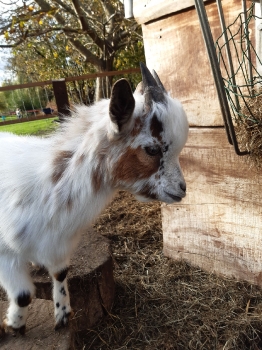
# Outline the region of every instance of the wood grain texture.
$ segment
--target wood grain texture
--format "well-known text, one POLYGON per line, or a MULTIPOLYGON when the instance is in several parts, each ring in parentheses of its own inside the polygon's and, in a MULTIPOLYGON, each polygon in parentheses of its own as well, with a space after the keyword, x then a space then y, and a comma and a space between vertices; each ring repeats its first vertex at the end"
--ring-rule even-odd
POLYGON ((262 180, 260 175, 249 169, 244 157, 240 157, 235 154, 233 148, 228 144, 224 128, 197 129, 191 128, 189 139, 181 157, 181 164, 187 183, 187 196, 180 205, 163 205, 162 209, 164 244, 164 252, 167 256, 177 259, 185 259, 191 263, 208 271, 234 277, 238 279, 243 279, 262 286, 262 180))
MULTIPOLYGON (((164 16, 195 6, 194 0, 149 0, 133 0, 133 10, 134 16, 136 20, 139 24, 143 24, 157 19, 164 16)), ((206 1, 208 0, 203 0, 206 1)))
MULTIPOLYGON (((146 58, 146 62, 149 68, 156 70, 168 91, 170 91, 171 95, 181 100, 188 115, 189 121, 191 126, 216 126, 223 125, 217 94, 212 73, 197 14, 195 8, 189 8, 188 10, 176 13, 167 17, 157 20, 151 23, 142 25, 146 58)), ((206 4, 206 9, 214 39, 218 38, 221 32, 216 3, 206 4)), ((237 0, 224 0, 223 5, 225 16, 225 20, 227 24, 232 23, 241 10, 241 2, 237 0)))

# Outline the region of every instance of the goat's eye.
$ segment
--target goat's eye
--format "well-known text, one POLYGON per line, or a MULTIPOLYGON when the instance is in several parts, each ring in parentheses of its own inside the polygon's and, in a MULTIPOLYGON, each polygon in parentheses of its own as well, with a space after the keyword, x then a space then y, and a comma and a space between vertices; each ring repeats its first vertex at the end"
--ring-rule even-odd
POLYGON ((161 150, 162 149, 158 146, 148 146, 150 147, 145 147, 145 150, 147 154, 151 156, 155 156, 159 154, 160 154, 161 150))

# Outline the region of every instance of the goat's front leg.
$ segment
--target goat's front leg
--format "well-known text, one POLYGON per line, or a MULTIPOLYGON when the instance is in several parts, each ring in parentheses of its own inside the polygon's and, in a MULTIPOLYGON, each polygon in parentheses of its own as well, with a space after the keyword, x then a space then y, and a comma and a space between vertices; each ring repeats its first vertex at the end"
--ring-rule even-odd
POLYGON ((26 321, 28 314, 28 307, 34 294, 35 288, 27 269, 26 263, 10 256, 5 256, 5 254, 0 254, 0 280, 1 284, 6 291, 8 296, 9 302, 9 306, 7 312, 6 317, 1 328, 1 333, 4 333, 4 329, 12 329, 16 333, 24 334, 26 321))
POLYGON ((2 323, 2 304, 0 304, 0 339, 4 336, 5 332, 4 325, 2 323))
POLYGON ((70 305, 70 300, 67 282, 67 278, 68 266, 56 272, 50 272, 53 279, 53 297, 55 312, 55 330, 56 330, 67 325, 69 320, 73 316, 73 312, 70 305))

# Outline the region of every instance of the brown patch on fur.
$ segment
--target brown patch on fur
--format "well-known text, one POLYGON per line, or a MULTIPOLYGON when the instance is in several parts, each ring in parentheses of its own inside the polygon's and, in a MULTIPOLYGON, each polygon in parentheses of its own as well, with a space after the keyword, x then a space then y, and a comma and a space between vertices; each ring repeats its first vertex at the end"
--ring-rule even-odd
POLYGON ((162 137, 160 135, 163 131, 163 126, 161 120, 160 122, 156 116, 157 115, 153 115, 151 122, 150 128, 152 136, 157 138, 158 140, 162 141, 162 137))
POLYGON ((94 188, 97 193, 101 187, 102 181, 102 176, 101 169, 97 167, 93 172, 92 177, 92 183, 94 188))
POLYGON ((80 154, 82 155, 76 160, 76 164, 79 165, 80 165, 84 162, 85 156, 84 154, 80 154))
POLYGON ((98 162, 98 166, 93 170, 92 177, 92 184, 95 191, 97 192, 100 190, 103 180, 105 176, 105 168, 106 150, 108 149, 109 145, 105 143, 103 143, 103 145, 100 150, 97 150, 98 154, 97 153, 98 162))
POLYGON ((131 136, 135 137, 136 136, 140 133, 143 125, 142 120, 143 119, 139 117, 135 119, 134 127, 133 128, 131 132, 131 136))
POLYGON ((117 163, 113 173, 116 181, 120 180, 124 181, 131 182, 142 179, 149 178, 153 174, 157 172, 160 165, 161 155, 153 157, 147 155, 145 151, 139 146, 137 149, 127 148, 126 152, 121 156, 117 163))
POLYGON ((69 151, 62 151, 58 153, 53 162, 54 168, 54 170, 52 176, 52 181, 53 183, 57 183, 61 178, 68 164, 68 161, 72 158, 73 154, 73 152, 69 151))

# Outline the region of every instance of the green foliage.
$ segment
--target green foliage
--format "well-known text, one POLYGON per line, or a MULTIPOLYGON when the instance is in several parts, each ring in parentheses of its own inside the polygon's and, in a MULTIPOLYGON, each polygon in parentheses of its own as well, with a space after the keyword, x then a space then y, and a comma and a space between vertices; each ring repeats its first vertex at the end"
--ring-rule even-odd
MULTIPOLYGON (((142 42, 140 41, 136 41, 138 42, 132 43, 127 49, 127 47, 117 52, 116 55, 114 63, 114 69, 117 70, 123 70, 129 68, 134 68, 139 67, 139 63, 141 62, 145 62, 144 47, 142 42)), ((137 85, 141 80, 141 75, 139 74, 131 74, 123 77, 127 78, 130 83, 133 90, 134 90, 137 85)), ((119 76, 114 79, 119 79, 119 76)))
POLYGON ((9 91, 5 91, 0 93, 0 110, 3 113, 13 111, 18 107, 23 113, 27 110, 37 109, 41 109, 46 106, 47 100, 46 94, 44 89, 38 88, 30 88, 26 89, 17 90, 9 91))
POLYGON ((0 111, 5 111, 7 107, 6 100, 4 95, 3 92, 0 92, 0 111))
MULTIPOLYGON (((123 3, 119 0, 97 0, 89 1, 79 0, 75 1, 71 0, 62 1, 54 0, 34 0, 36 1, 23 0, 23 5, 9 11, 7 16, 0 18, 0 34, 4 35, 6 45, 12 47, 12 56, 9 63, 9 69, 15 73, 19 83, 57 79, 72 76, 76 76, 99 71, 110 71, 114 69, 125 69, 138 66, 139 61, 144 61, 143 45, 141 27, 133 20, 124 19, 123 3)), ((70 85, 70 93, 75 97, 76 101, 85 101, 92 100, 94 87, 93 83, 78 82, 70 85)), ((137 83, 138 78, 131 77, 133 86, 137 83)), ((108 86, 103 86, 104 91, 108 91, 108 86)), ((0 44, 0 48, 5 46, 0 44)))

